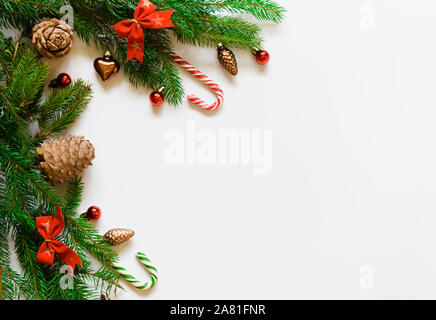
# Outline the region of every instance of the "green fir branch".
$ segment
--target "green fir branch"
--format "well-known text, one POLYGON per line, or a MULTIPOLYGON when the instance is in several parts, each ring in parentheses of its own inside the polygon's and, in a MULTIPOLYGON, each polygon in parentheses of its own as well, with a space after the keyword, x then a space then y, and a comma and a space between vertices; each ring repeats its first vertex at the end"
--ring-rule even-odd
MULTIPOLYGON (((71 6, 74 10, 74 28, 76 33, 85 43, 94 45, 104 52, 109 50, 115 58, 119 61, 124 72, 132 84, 136 86, 145 86, 152 90, 165 87, 164 91, 167 101, 171 104, 178 105, 182 100, 184 92, 179 73, 171 57, 173 53, 173 46, 168 36, 170 31, 168 29, 144 30, 144 61, 142 65, 136 60, 126 61, 127 47, 127 40, 121 40, 111 27, 122 20, 132 19, 138 0, 39 0, 38 2, 26 0, 7 0, 0 2, 0 27, 15 27, 23 30, 24 35, 30 37, 32 27, 40 20, 47 17, 60 17, 59 7, 66 4, 71 6)), ((171 30, 177 40, 187 44, 216 48, 220 42, 230 48, 239 48, 249 50, 261 48, 263 41, 260 32, 260 28, 240 17, 236 16, 242 14, 251 16, 259 20, 277 23, 284 19, 285 10, 281 5, 271 0, 152 0, 159 10, 174 10, 172 21, 175 26, 171 30)))
POLYGON ((71 180, 63 197, 47 180, 37 167, 36 146, 53 133, 66 129, 80 114, 89 102, 91 95, 91 87, 80 79, 68 88, 53 92, 45 101, 41 101, 43 84, 47 79, 47 68, 37 57, 34 50, 25 46, 24 41, 12 42, 0 36, 0 66, 6 85, 0 87, 0 161, 0 298, 5 299, 25 298, 30 299, 95 299, 105 290, 112 290, 118 287, 119 276, 111 271, 111 262, 117 260, 117 255, 110 246, 85 219, 76 218, 84 183, 78 178, 71 180), (59 286, 63 276, 60 272, 60 268, 64 263, 57 258, 52 266, 43 265, 36 261, 37 251, 44 241, 36 229, 35 217, 53 215, 59 203, 63 206, 65 227, 58 239, 76 251, 84 266, 77 266, 74 277, 74 288, 64 290, 59 286), (32 112, 40 127, 40 133, 34 140, 30 132, 30 126, 33 120, 25 115, 32 112), (18 274, 10 268, 10 254, 16 253, 22 274, 18 274), (92 265, 92 254, 104 265, 95 271, 92 265), (7 235, 10 234, 15 247, 9 248, 7 235), (98 283, 91 279, 96 277, 100 279, 98 283))
POLYGON ((92 93, 91 86, 80 79, 73 84, 62 90, 58 90, 51 94, 43 104, 39 108, 38 120, 39 128, 39 134, 35 139, 35 143, 39 143, 55 133, 60 132, 68 128, 68 126, 72 124, 84 110, 92 97, 92 93))

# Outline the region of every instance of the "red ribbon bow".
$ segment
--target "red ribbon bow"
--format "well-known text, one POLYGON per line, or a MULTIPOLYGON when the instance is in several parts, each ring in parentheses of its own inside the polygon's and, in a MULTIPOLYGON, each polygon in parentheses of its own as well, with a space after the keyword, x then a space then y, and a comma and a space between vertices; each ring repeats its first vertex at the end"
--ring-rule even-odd
POLYGON ((170 19, 174 11, 175 10, 154 12, 158 8, 148 0, 141 0, 135 10, 133 19, 123 20, 112 27, 120 37, 122 39, 128 38, 127 62, 135 57, 139 62, 143 63, 144 39, 144 35, 142 27, 153 29, 167 28, 174 27, 170 19))
POLYGON ((55 217, 50 216, 36 217, 36 226, 39 233, 45 240, 40 247, 37 254, 37 262, 45 264, 52 265, 54 261, 55 252, 59 257, 62 260, 74 270, 76 264, 81 265, 83 264, 77 254, 70 248, 61 242, 53 239, 59 235, 64 228, 64 222, 60 205, 58 205, 55 217))

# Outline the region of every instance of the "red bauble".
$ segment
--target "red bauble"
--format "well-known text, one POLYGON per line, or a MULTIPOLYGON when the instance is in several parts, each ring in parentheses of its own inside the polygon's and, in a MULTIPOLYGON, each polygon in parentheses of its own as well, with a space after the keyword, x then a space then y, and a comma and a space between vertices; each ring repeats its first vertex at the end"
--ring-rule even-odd
POLYGON ((56 79, 56 83, 58 87, 63 88, 64 88, 71 84, 72 80, 70 76, 66 73, 60 73, 56 79))
POLYGON ((161 91, 155 91, 150 94, 150 100, 153 106, 160 106, 164 101, 164 97, 161 91))
POLYGON ((256 52, 255 51, 255 55, 257 63, 264 65, 268 63, 270 59, 270 54, 265 50, 260 50, 256 52))
POLYGON ((71 76, 66 73, 62 73, 58 75, 57 78, 51 81, 50 82, 49 86, 52 88, 64 88, 70 85, 72 81, 71 76))
POLYGON ((84 214, 87 219, 91 221, 95 221, 99 219, 101 216, 101 209, 97 206, 91 206, 91 208, 90 206, 85 214, 84 214))

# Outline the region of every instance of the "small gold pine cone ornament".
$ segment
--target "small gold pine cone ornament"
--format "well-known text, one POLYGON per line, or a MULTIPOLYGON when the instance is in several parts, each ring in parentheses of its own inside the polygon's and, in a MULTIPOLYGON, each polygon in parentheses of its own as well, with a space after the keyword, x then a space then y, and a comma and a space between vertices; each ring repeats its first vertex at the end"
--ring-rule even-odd
POLYGON ((57 58, 68 54, 72 50, 74 38, 74 33, 71 27, 65 22, 55 18, 43 20, 33 27, 32 32, 33 32, 32 43, 41 54, 48 58, 57 58))
POLYGON ((116 246, 121 244, 125 242, 134 236, 135 232, 133 230, 122 228, 116 228, 108 231, 104 236, 104 237, 112 246, 116 246))
POLYGON ((234 54, 231 50, 227 48, 222 45, 219 45, 218 49, 218 59, 220 63, 231 75, 236 76, 238 73, 238 67, 236 58, 234 54))
POLYGON ((38 156, 42 159, 39 165, 39 167, 53 184, 65 182, 79 174, 86 168, 92 164, 92 161, 95 157, 95 150, 92 144, 82 136, 69 136, 65 137, 62 137, 42 143, 36 150, 38 156))

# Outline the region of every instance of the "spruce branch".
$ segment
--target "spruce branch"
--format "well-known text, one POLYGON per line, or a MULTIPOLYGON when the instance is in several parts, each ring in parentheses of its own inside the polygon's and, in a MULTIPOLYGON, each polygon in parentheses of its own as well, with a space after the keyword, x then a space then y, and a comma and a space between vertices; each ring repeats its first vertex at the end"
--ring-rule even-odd
POLYGON ((0 220, 0 300, 11 299, 17 299, 21 297, 29 297, 29 291, 22 277, 17 273, 11 269, 10 264, 10 250, 9 246, 8 239, 9 230, 7 226, 8 224, 5 217, 1 217, 0 220))
POLYGON ((126 61, 127 44, 126 40, 121 40, 111 27, 119 21, 132 18, 138 0, 40 0, 36 2, 27 0, 5 0, 0 3, 0 26, 6 27, 11 26, 21 29, 26 37, 31 37, 31 27, 40 20, 47 17, 60 17, 59 7, 65 4, 71 5, 74 10, 74 26, 76 34, 87 44, 94 45, 104 52, 109 50, 115 58, 119 61, 124 72, 134 86, 145 86, 152 90, 165 86, 164 93, 168 102, 175 105, 180 103, 184 94, 179 72, 171 58, 173 47, 168 34, 173 33, 176 39, 180 42, 193 45, 215 48, 221 43, 230 48, 238 48, 250 50, 261 48, 263 41, 257 26, 235 15, 246 14, 260 20, 277 23, 283 20, 285 9, 277 3, 271 0, 152 0, 159 10, 175 10, 172 19, 174 26, 170 31, 166 29, 152 30, 144 29, 144 61, 142 65, 136 60, 126 61))
MULTIPOLYGON (((15 152, 8 147, 0 144, 0 164, 5 165, 12 165, 13 171, 14 169, 13 176, 17 179, 21 179, 20 183, 26 183, 27 192, 31 191, 33 196, 44 198, 54 209, 61 199, 53 189, 51 185, 45 181, 44 177, 34 168, 31 160, 25 158, 25 155, 15 152)), ((12 183, 9 185, 18 185, 18 183, 12 183)))
MULTIPOLYGON (((260 20, 265 20, 275 22, 281 22, 284 16, 285 11, 283 7, 272 1, 268 0, 202 0, 198 1, 191 1, 183 4, 186 6, 191 7, 201 6, 211 8, 215 11, 226 11, 230 13, 246 13, 250 14, 256 18, 260 20)), ((172 3, 178 0, 166 0, 172 3)))
POLYGON ((0 37, 0 56, 2 60, 1 69, 7 70, 6 85, 0 87, 0 111, 4 114, 0 118, 0 297, 6 299, 22 297, 30 299, 92 299, 98 297, 101 291, 117 287, 119 276, 111 272, 110 263, 117 259, 117 255, 98 233, 92 225, 76 217, 83 189, 83 184, 80 178, 72 179, 64 197, 45 180, 45 176, 37 169, 36 145, 53 133, 66 129, 81 113, 89 101, 91 94, 90 86, 80 79, 69 88, 53 92, 43 103, 41 100, 43 84, 46 80, 47 72, 46 65, 39 60, 33 50, 29 48, 21 41, 15 43, 0 37), (58 239, 77 251, 83 265, 76 268, 73 289, 64 290, 59 286, 63 276, 59 271, 63 262, 56 258, 52 266, 40 264, 36 259, 37 254, 43 240, 36 230, 35 217, 53 215, 57 204, 61 204, 64 210, 65 227, 58 239), (32 120, 24 115, 33 111, 42 133, 33 140, 29 128, 32 120), (23 274, 19 274, 11 269, 9 257, 13 250, 16 254, 23 274), (95 255, 104 265, 95 271, 92 267, 91 255, 95 255), (15 246, 9 249, 7 237, 9 233, 15 246), (98 286, 89 277, 101 277, 98 286))
POLYGON ((75 177, 69 181, 67 190, 64 197, 64 202, 63 207, 65 212, 67 212, 70 216, 74 217, 77 216, 77 209, 82 199, 82 195, 84 187, 81 177, 75 177))
MULTIPOLYGON (((38 293, 37 276, 35 272, 34 262, 30 253, 30 251, 26 241, 23 238, 22 243, 22 244, 25 249, 26 255, 26 259, 22 259, 22 261, 27 260, 29 263, 30 268, 26 271, 29 272, 32 278, 32 281, 34 285, 35 292, 34 292, 36 300, 38 300, 38 293)), ((26 264, 25 262, 22 264, 26 264)))
POLYGON ((78 246, 86 250, 92 254, 99 262, 106 266, 111 267, 112 263, 116 261, 116 253, 112 250, 107 242, 92 226, 89 222, 82 218, 73 218, 69 216, 65 216, 65 221, 69 229, 73 230, 74 233, 80 235, 77 238, 78 246))
POLYGON ((38 120, 40 130, 35 140, 36 143, 40 143, 54 133, 62 131, 68 128, 68 126, 72 124, 84 110, 92 97, 92 92, 90 84, 88 84, 81 80, 79 80, 65 89, 56 91, 50 95, 44 103, 39 107, 38 120))
POLYGON ((20 299, 20 297, 30 297, 28 290, 25 286, 25 282, 19 274, 15 272, 11 269, 0 264, 0 300, 5 300, 20 299))

